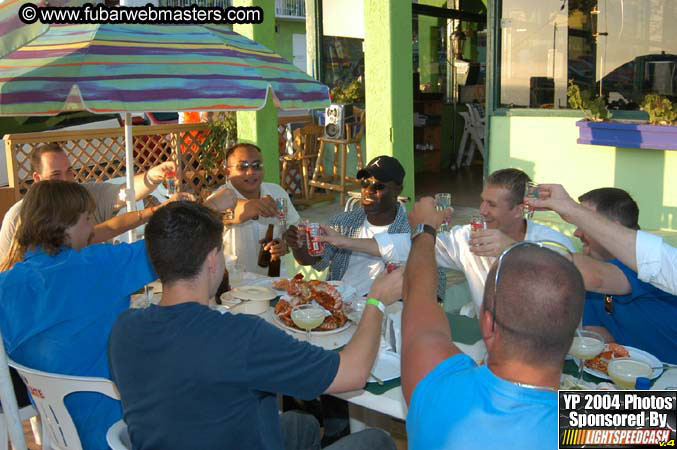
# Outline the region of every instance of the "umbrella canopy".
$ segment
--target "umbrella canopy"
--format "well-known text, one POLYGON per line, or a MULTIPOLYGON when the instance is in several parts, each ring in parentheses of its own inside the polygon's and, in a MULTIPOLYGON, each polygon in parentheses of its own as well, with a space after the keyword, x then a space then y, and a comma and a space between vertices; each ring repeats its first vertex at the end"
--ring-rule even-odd
POLYGON ((267 97, 271 95, 276 105, 283 109, 305 109, 325 107, 329 102, 329 90, 271 50, 224 27, 204 25, 141 25, 133 24, 111 25, 80 24, 76 25, 52 25, 41 30, 41 34, 16 49, 4 49, 8 52, 0 57, 0 115, 51 115, 68 110, 87 110, 95 113, 206 110, 257 110, 265 105, 267 97))

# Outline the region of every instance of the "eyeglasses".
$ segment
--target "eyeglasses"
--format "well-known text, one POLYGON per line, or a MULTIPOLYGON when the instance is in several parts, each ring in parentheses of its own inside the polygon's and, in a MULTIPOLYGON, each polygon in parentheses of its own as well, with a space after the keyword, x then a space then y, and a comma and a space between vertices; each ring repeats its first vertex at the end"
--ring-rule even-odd
POLYGON ((236 168, 240 171, 245 172, 250 168, 254 171, 259 171, 263 170, 264 167, 263 162, 257 161, 251 163, 247 161, 243 161, 233 166, 228 166, 226 167, 232 168, 236 168))
MULTIPOLYGON (((563 255, 567 254, 571 257, 569 259, 573 264, 573 256, 570 250, 560 243, 552 241, 520 241, 511 245, 502 252, 498 258, 497 269, 495 274, 492 311, 492 332, 495 329, 496 317, 497 293, 501 270, 504 260, 513 249, 524 246, 534 246, 542 248, 545 248, 563 255)), ((520 332, 511 328, 505 324, 498 323, 504 328, 515 333, 520 334, 520 332)))
POLYGON ((387 186, 383 183, 378 181, 370 182, 370 181, 366 179, 362 179, 361 178, 360 183, 362 189, 369 189, 371 186, 374 190, 379 191, 384 190, 387 186))

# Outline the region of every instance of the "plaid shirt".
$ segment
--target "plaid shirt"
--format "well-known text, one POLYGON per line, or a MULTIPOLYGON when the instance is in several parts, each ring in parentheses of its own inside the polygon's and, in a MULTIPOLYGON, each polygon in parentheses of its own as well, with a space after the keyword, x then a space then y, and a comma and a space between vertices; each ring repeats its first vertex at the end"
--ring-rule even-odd
MULTIPOLYGON (((320 261, 313 265, 314 270, 321 271, 329 267, 329 271, 327 280, 341 280, 346 273, 352 252, 352 250, 340 249, 331 245, 325 244, 325 250, 320 261)), ((366 218, 366 214, 361 206, 351 211, 338 214, 329 220, 329 226, 343 235, 352 238, 359 238, 366 218)), ((395 220, 388 227, 387 233, 394 234, 410 233, 411 229, 407 217, 406 209, 400 204, 395 220)), ((446 289, 446 276, 443 271, 438 268, 438 297, 444 300, 446 289)))

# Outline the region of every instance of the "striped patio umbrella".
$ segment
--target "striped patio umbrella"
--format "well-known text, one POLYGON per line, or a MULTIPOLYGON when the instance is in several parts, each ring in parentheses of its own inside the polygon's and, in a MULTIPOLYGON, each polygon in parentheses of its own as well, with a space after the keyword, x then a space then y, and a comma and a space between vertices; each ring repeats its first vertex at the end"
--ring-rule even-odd
POLYGON ((88 110, 95 113, 204 110, 216 111, 231 110, 256 110, 262 108, 269 94, 277 106, 283 109, 300 109, 324 107, 329 103, 329 89, 315 80, 269 49, 224 27, 204 25, 54 25, 44 28, 41 34, 23 45, 0 56, 0 115, 50 115, 69 110, 88 110))
MULTIPOLYGON (((129 113, 159 111, 244 111, 262 109, 269 97, 282 109, 305 109, 326 107, 329 103, 329 89, 262 45, 219 25, 148 25, 144 24, 104 25, 85 24, 71 25, 18 25, 14 15, 23 1, 8 0, 12 7, 3 9, 0 3, 0 30, 3 34, 0 52, 0 115, 53 115, 65 111, 86 110, 96 113, 124 112, 130 127, 129 113)), ((127 128, 126 140, 128 198, 133 198, 133 176, 131 127, 127 128)), ((134 210, 134 203, 130 199, 127 210, 134 210)))

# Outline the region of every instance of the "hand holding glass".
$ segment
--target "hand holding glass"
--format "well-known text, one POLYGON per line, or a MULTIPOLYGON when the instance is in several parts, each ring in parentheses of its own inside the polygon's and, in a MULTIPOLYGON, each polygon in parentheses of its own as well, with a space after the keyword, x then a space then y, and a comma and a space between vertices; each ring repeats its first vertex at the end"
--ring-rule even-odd
MULTIPOLYGON (((435 204, 437 211, 443 211, 447 209, 451 208, 451 193, 439 193, 435 195, 435 204)), ((445 218, 438 230, 440 232, 450 231, 449 220, 445 218)))
MULTIPOLYGON (((538 189, 537 184, 530 181, 525 182, 525 192, 524 196, 528 198, 534 199, 538 199, 538 189)), ((524 211, 525 217, 530 219, 533 217, 534 211, 525 202, 524 207, 524 211)))

